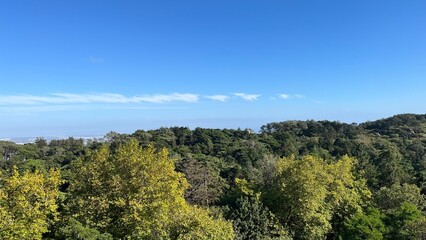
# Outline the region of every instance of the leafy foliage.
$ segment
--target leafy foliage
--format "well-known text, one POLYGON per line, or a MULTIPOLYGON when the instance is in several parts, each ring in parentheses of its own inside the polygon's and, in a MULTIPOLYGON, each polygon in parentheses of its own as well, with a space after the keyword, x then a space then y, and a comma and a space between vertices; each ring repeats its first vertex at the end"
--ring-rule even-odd
POLYGON ((58 171, 52 169, 46 177, 37 171, 33 173, 26 172, 21 175, 16 169, 13 169, 10 178, 0 174, 0 239, 41 239, 43 233, 48 232, 49 225, 56 219, 57 213, 57 206, 56 201, 58 197, 59 191, 60 176, 58 171))
POLYGON ((376 194, 374 198, 375 203, 381 210, 386 211, 390 211, 399 207, 405 203, 411 203, 419 209, 422 210, 426 207, 426 201, 425 196, 420 193, 420 189, 415 185, 411 184, 404 184, 402 185, 393 185, 389 188, 385 187, 381 188, 376 194))
POLYGON ((415 229, 410 229, 410 227, 415 226, 420 226, 425 225, 426 221, 425 217, 420 210, 417 209, 415 205, 410 203, 406 202, 401 205, 401 206, 394 210, 386 214, 385 221, 389 227, 387 234, 386 232, 387 239, 394 239, 398 240, 409 239, 415 239, 421 230, 424 237, 425 229, 416 229, 415 231, 411 231, 415 229))
POLYGON ((78 240, 111 240, 113 239, 111 235, 107 233, 102 234, 98 231, 85 226, 76 220, 72 218, 70 218, 64 225, 60 227, 58 231, 56 233, 55 237, 60 239, 71 240, 77 239, 78 240))
POLYGON ((386 227, 382 220, 383 217, 379 209, 375 208, 369 208, 364 212, 360 212, 356 214, 350 219, 345 222, 345 227, 342 235, 343 239, 358 240, 368 239, 377 240, 383 239, 383 233, 386 232, 386 227))
POLYGON ((359 124, 349 124, 332 121, 291 121, 270 123, 263 126, 258 134, 249 129, 212 129, 176 127, 137 131, 131 134, 108 133, 104 139, 86 141, 72 138, 48 141, 38 137, 34 143, 20 144, 0 140, 0 239, 7 239, 204 239, 289 239, 290 234, 294 239, 412 239, 426 239, 425 204, 426 182, 426 115, 402 114, 390 118, 359 124))
POLYGON ((140 148, 136 140, 132 140, 121 146, 112 154, 106 146, 93 153, 86 159, 75 162, 69 190, 72 196, 69 200, 70 213, 74 217, 91 228, 110 233, 115 238, 125 238, 162 239, 174 237, 174 239, 192 239, 192 235, 202 233, 207 236, 214 236, 223 230, 229 236, 233 236, 231 226, 222 220, 214 220, 206 213, 202 209, 192 208, 183 199, 184 191, 188 186, 183 174, 174 171, 174 162, 168 158, 168 152, 164 150, 158 152, 151 146, 147 148, 140 148), (192 226, 187 232, 181 232, 181 228, 187 229, 187 225, 192 226), (195 216, 193 212, 197 212, 196 218, 192 218, 187 215, 195 216))
POLYGON ((281 159, 278 163, 278 172, 273 188, 266 198, 266 202, 284 226, 288 227, 296 239, 316 239, 321 238, 332 230, 333 217, 339 220, 351 215, 360 210, 364 199, 370 197, 370 191, 366 188, 365 182, 356 179, 352 172, 354 162, 353 158, 345 157, 335 163, 328 164, 322 159, 311 156, 306 156, 301 159, 296 159, 293 157, 281 159))
POLYGON ((268 208, 263 205, 259 197, 260 196, 245 196, 238 199, 237 202, 236 208, 232 211, 231 218, 233 221, 236 237, 235 239, 242 240, 249 240, 272 239, 283 239, 287 238, 289 239, 288 235, 285 231, 280 225, 278 221, 268 208))

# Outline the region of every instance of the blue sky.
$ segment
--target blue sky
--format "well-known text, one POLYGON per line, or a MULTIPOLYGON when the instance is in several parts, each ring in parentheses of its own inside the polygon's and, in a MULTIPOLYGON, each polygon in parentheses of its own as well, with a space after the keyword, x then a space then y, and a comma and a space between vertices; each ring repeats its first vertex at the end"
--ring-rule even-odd
POLYGON ((295 119, 337 120, 347 122, 361 122, 403 113, 426 113, 426 1, 307 1, 301 0, 261 1, 107 1, 71 1, 35 0, 31 1, 1 1, 0 6, 0 137, 35 136, 73 136, 103 134, 109 131, 132 132, 138 129, 150 129, 162 126, 177 126, 227 128, 257 128, 268 122, 295 119))

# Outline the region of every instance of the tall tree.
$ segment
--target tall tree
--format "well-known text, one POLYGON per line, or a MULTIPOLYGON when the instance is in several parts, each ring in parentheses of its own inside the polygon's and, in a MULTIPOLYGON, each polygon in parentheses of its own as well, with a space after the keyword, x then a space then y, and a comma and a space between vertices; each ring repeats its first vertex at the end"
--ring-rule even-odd
POLYGON ((377 160, 377 164, 379 175, 378 175, 380 187, 389 187, 394 184, 401 184, 410 182, 411 177, 408 172, 405 168, 407 167, 407 163, 404 164, 402 160, 402 156, 399 150, 395 145, 389 143, 382 146, 380 154, 377 160))
POLYGON ((190 186, 185 193, 185 196, 188 201, 193 204, 208 206, 218 201, 222 194, 225 186, 225 182, 223 178, 221 178, 217 170, 213 167, 214 159, 210 158, 206 158, 204 162, 203 159, 195 159, 195 157, 189 156, 189 159, 183 163, 183 169, 190 186))
POLYGON ((115 238, 158 239, 179 239, 183 236, 191 236, 191 228, 186 227, 192 224, 198 226, 205 226, 218 225, 211 228, 193 228, 200 232, 205 231, 204 235, 209 236, 214 229, 216 235, 223 234, 225 240, 233 237, 232 224, 220 219, 213 219, 208 213, 201 209, 193 209, 186 203, 183 196, 185 190, 188 186, 183 174, 174 171, 174 161, 168 157, 167 150, 156 151, 153 147, 141 148, 136 140, 133 139, 120 147, 114 152, 110 152, 107 145, 95 152, 88 155, 86 159, 78 161, 74 166, 74 174, 70 183, 70 192, 72 196, 69 202, 71 214, 81 223, 102 232, 108 232, 115 238), (191 218, 192 211, 198 211, 199 218, 191 218), (181 230, 186 228, 189 233, 181 230))

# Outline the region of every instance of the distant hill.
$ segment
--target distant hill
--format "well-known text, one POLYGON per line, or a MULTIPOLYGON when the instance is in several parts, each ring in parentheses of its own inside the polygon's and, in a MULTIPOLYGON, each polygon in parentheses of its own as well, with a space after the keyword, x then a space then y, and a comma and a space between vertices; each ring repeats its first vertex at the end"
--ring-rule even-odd
POLYGON ((392 117, 387 118, 361 124, 361 126, 367 130, 384 135, 392 136, 409 137, 425 137, 426 131, 426 114, 400 114, 392 117))

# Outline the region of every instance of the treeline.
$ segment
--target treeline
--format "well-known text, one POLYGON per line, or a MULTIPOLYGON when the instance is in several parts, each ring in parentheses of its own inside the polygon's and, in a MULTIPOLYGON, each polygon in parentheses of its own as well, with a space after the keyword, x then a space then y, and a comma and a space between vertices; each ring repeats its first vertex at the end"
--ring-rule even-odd
POLYGON ((257 134, 249 129, 211 129, 176 127, 145 131, 139 130, 131 134, 108 133, 103 141, 92 141, 85 143, 82 139, 46 140, 39 138, 34 143, 19 145, 10 142, 0 141, 0 239, 302 239, 426 239, 426 115, 403 114, 389 118, 361 124, 350 124, 327 121, 290 121, 265 124, 257 134))

